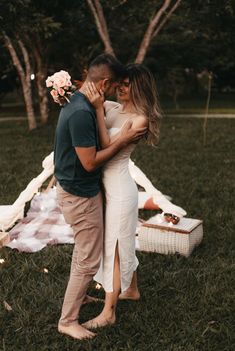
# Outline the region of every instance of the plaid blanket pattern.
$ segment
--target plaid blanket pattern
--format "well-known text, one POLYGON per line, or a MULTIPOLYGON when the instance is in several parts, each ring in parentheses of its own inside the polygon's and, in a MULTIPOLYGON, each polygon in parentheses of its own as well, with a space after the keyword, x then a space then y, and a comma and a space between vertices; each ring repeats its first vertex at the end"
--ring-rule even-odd
MULTIPOLYGON (((74 243, 73 233, 71 227, 66 223, 57 203, 56 193, 56 189, 52 188, 47 192, 35 195, 31 202, 30 207, 25 218, 24 218, 10 230, 9 234, 10 236, 10 242, 6 246, 22 252, 35 252, 40 250, 49 245, 66 244, 70 244, 74 243)), ((145 203, 150 198, 145 193, 139 192, 139 200, 140 208, 143 208, 145 203)), ((143 221, 140 219, 136 230, 138 231, 140 225, 143 221)), ((139 246, 137 238, 136 243, 136 249, 139 246)), ((159 207, 156 206, 155 209, 159 207)))
POLYGON ((24 218, 10 230, 10 242, 7 246, 13 249, 26 252, 35 252, 40 250, 44 247, 48 245, 64 244, 67 243, 71 244, 74 242, 72 228, 64 222, 64 218, 56 202, 56 194, 55 189, 51 189, 48 193, 42 193, 35 196, 31 202, 31 205, 26 217, 24 218))

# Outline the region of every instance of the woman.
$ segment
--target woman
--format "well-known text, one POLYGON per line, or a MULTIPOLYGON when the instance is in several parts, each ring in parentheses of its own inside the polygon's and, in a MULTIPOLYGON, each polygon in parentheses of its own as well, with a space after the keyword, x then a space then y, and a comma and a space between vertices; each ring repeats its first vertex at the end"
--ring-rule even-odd
MULTIPOLYGON (((108 324, 114 324, 116 319, 115 311, 120 292, 121 292, 120 298, 126 298, 139 299, 139 294, 137 286, 136 273, 138 262, 135 252, 135 236, 138 214, 138 192, 136 184, 130 175, 128 166, 130 156, 137 144, 131 144, 123 149, 104 166, 103 177, 103 182, 105 190, 106 203, 105 224, 104 249, 103 256, 100 268, 94 279, 101 283, 106 293, 105 298, 105 305, 100 315, 84 324, 85 328, 94 328, 104 326, 108 324)), ((156 87, 154 79, 149 70, 142 65, 136 64, 127 65, 126 77, 120 83, 117 89, 117 96, 119 103, 107 101, 103 104, 103 96, 102 91, 98 93, 94 85, 91 83, 86 95, 93 104, 96 110, 101 147, 105 148, 119 136, 122 126, 126 123, 131 123, 133 128, 148 127, 147 142, 152 145, 158 141, 160 112, 158 104, 156 87)))

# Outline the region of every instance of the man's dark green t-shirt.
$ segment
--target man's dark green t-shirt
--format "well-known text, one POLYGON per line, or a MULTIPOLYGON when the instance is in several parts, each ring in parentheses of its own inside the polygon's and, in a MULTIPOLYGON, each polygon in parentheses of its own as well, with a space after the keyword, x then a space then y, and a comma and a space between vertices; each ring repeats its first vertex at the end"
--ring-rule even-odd
POLYGON ((96 147, 96 150, 99 150, 99 146, 98 131, 96 119, 95 110, 82 93, 76 91, 69 101, 61 110, 56 130, 54 157, 55 169, 55 176, 62 188, 69 193, 83 197, 92 197, 98 194, 100 190, 101 174, 101 167, 92 172, 87 172, 82 165, 75 151, 75 147, 96 147))

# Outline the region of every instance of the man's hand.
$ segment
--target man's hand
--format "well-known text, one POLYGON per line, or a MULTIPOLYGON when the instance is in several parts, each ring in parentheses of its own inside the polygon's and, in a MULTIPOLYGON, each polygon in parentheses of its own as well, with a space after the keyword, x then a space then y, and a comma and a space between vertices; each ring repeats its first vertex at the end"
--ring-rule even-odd
POLYGON ((142 138, 146 133, 147 131, 147 127, 136 128, 132 128, 133 121, 127 121, 122 128, 120 134, 120 138, 122 141, 124 145, 124 146, 130 143, 132 143, 136 142, 142 138))

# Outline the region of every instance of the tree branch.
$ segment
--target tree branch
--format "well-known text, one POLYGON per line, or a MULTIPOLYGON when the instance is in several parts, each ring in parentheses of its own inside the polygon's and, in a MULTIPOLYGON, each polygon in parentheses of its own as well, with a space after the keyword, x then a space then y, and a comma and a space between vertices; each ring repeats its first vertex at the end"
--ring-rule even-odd
POLYGON ((114 51, 112 47, 107 27, 107 24, 104 16, 103 9, 101 5, 99 0, 87 0, 87 3, 94 17, 97 29, 105 48, 105 52, 109 53, 115 56, 114 51))
POLYGON ((151 39, 152 39, 159 33, 162 28, 172 15, 179 6, 182 0, 177 0, 173 7, 171 9, 166 15, 165 17, 161 22, 152 35, 151 39))
POLYGON ((149 23, 149 24, 145 33, 142 41, 140 45, 139 49, 135 62, 138 63, 142 63, 146 54, 146 53, 151 41, 153 33, 156 27, 164 13, 170 5, 171 4, 171 0, 164 0, 164 2, 161 7, 150 20, 149 23))

